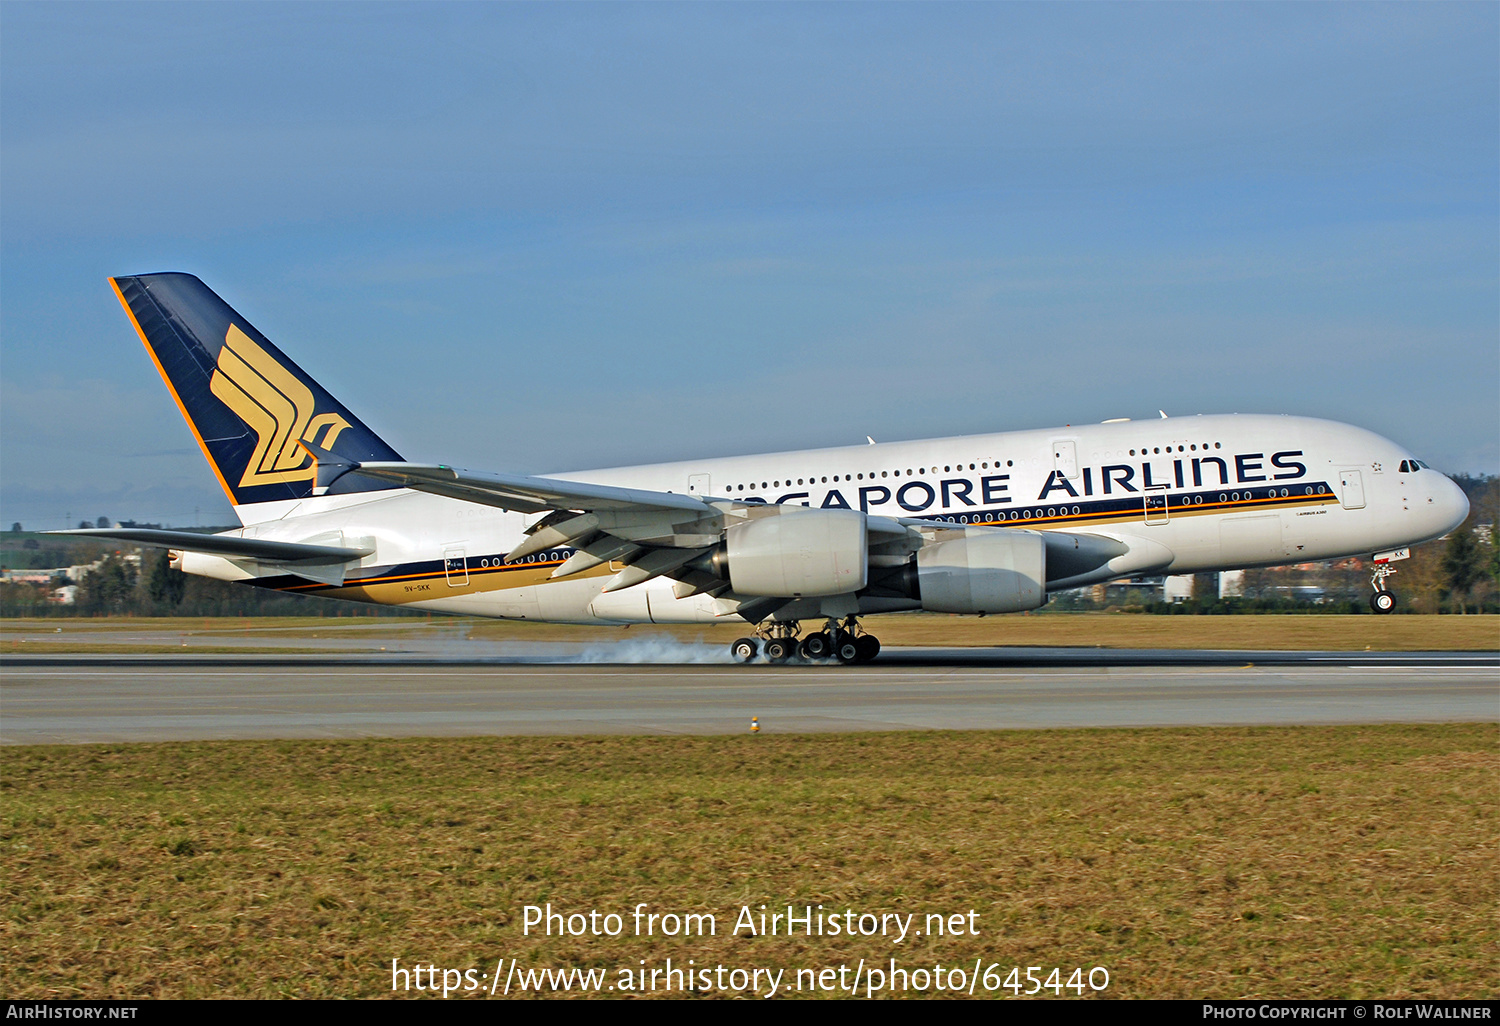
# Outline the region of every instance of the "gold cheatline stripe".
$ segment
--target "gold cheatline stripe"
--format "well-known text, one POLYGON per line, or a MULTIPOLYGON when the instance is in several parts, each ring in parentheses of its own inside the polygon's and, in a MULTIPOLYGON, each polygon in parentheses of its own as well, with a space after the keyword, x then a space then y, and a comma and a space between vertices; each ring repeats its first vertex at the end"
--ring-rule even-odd
MULTIPOLYGON (((290 591, 332 587, 355 588, 385 585, 409 581, 445 579, 449 576, 445 570, 349 580, 339 587, 320 583, 291 585, 277 590, 290 591)), ((468 567, 467 572, 470 577, 531 569, 539 569, 561 565, 562 560, 536 564, 481 567, 468 567)), ((591 571, 581 571, 576 577, 591 575, 591 571)), ((294 571, 288 571, 288 575, 295 576, 294 571)), ((516 587, 531 586, 523 584, 516 587)))

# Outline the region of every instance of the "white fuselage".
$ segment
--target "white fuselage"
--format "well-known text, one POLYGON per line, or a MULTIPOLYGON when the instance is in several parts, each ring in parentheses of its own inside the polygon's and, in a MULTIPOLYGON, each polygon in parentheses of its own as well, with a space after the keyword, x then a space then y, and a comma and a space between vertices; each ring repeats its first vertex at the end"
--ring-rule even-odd
MULTIPOLYGON (((1328 421, 1288 416, 1216 415, 1127 422, 656 464, 558 475, 574 481, 735 500, 863 510, 873 515, 1098 535, 1126 542, 1133 556, 1111 562, 1109 577, 1141 572, 1186 573, 1327 559, 1396 549, 1442 535, 1462 521, 1468 505, 1460 489, 1440 473, 1416 467, 1408 450, 1367 430, 1328 421)), ((501 561, 539 516, 399 489, 238 507, 245 537, 373 546, 341 587, 286 579, 277 588, 463 614, 570 622, 712 622, 733 614, 723 603, 702 594, 677 599, 667 577, 605 595, 600 589, 617 567, 550 581, 557 553, 504 567, 501 561)), ((280 572, 189 552, 183 569, 226 579, 283 578, 280 572)), ((861 613, 914 606, 878 599, 860 604, 861 613)), ((1048 574, 1049 590, 1077 583, 1048 574)))

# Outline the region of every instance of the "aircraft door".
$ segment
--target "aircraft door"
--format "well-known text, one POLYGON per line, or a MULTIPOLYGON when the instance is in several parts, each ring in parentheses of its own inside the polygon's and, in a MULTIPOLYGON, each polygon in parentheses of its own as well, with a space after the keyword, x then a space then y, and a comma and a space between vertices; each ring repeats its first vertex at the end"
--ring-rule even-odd
POLYGON ((1340 499, 1342 506, 1347 509, 1361 509, 1366 505, 1361 471, 1356 469, 1342 470, 1339 475, 1340 499))
POLYGON ((449 548, 444 551, 444 568, 447 581, 450 587, 460 587, 467 586, 469 582, 465 550, 461 548, 449 548))
POLYGON ((689 476, 688 483, 689 493, 701 497, 711 494, 711 475, 706 474, 693 474, 689 476))
POLYGON ((1146 524, 1164 524, 1168 522, 1169 516, 1169 503, 1166 486, 1152 486, 1144 491, 1144 519, 1146 524))
POLYGON ((1078 477, 1078 468, 1076 452, 1076 443, 1071 440, 1054 440, 1051 444, 1054 455, 1054 468, 1060 477, 1070 480, 1078 477))

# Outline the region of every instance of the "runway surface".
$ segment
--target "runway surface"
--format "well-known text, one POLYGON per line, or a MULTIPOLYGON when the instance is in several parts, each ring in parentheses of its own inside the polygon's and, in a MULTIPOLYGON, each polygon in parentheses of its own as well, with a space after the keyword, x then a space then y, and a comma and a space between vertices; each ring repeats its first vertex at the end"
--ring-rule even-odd
POLYGON ((0 660, 0 744, 123 742, 245 738, 335 738, 523 734, 716 734, 745 732, 756 715, 764 732, 1479 721, 1500 721, 1500 659, 1493 653, 1206 652, 1078 649, 889 649, 869 666, 723 665, 721 647, 670 643, 628 653, 638 663, 627 666, 597 658, 598 646, 535 644, 503 654, 449 660, 429 655, 27 656, 0 660))

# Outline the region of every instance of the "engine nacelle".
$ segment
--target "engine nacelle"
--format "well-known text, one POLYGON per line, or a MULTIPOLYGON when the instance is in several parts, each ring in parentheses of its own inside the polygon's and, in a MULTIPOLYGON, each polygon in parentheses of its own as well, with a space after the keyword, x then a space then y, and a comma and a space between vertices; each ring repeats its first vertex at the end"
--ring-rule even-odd
POLYGON ((222 556, 198 552, 171 550, 169 556, 170 565, 184 573, 227 581, 238 581, 250 579, 257 576, 241 566, 222 556))
POLYGON ((865 587, 868 579, 867 523, 865 514, 859 511, 785 506, 757 510, 750 520, 727 527, 722 555, 733 591, 741 595, 781 597, 824 597, 855 592, 865 587))
POLYGON ((977 529, 942 530, 935 541, 917 552, 918 587, 922 608, 931 611, 966 614, 1015 612, 1037 608, 1046 601, 1046 548, 1041 534, 1023 529, 977 529))

